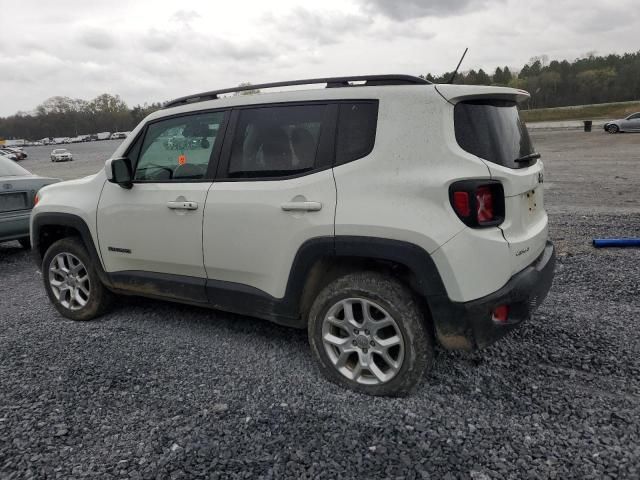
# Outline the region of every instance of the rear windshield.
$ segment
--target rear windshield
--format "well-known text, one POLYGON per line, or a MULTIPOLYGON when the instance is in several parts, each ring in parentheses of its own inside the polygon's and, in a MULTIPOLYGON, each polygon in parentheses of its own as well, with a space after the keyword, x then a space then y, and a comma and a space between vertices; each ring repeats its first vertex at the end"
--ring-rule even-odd
POLYGON ((516 102, 512 101, 492 100, 476 100, 457 103, 454 112, 455 130, 457 142, 464 150, 485 160, 510 168, 523 168, 534 164, 536 160, 518 162, 514 161, 534 152, 526 126, 520 118, 516 102))
POLYGON ((32 175, 26 170, 18 165, 12 160, 4 156, 0 155, 0 177, 11 176, 19 176, 32 175))

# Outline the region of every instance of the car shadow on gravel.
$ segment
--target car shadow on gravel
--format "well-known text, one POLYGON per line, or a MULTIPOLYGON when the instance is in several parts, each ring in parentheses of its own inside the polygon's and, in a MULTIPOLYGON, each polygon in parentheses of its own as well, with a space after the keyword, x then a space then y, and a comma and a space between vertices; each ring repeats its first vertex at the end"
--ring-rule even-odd
POLYGON ((222 334, 228 332, 251 335, 268 340, 275 338, 290 338, 306 341, 306 330, 286 327, 258 318, 230 313, 208 308, 134 296, 119 296, 117 306, 113 312, 91 322, 109 322, 114 315, 118 316, 122 314, 129 318, 133 318, 132 322, 143 322, 150 321, 159 328, 173 328, 177 326, 188 331, 204 328, 203 334, 214 332, 222 334), (162 312, 161 316, 158 312, 162 312))
POLYGON ((10 241, 12 242, 0 243, 0 262, 6 259, 21 258, 29 254, 29 251, 24 249, 17 241, 10 241))

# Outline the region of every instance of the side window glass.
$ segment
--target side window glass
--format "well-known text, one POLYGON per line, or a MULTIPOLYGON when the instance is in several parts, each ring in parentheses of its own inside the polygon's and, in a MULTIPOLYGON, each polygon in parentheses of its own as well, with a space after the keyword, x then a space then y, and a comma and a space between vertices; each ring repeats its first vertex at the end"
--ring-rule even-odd
POLYGON ((356 102, 341 104, 339 110, 338 129, 336 147, 336 164, 339 165, 361 158, 369 154, 372 150, 374 145, 377 125, 378 106, 378 102, 356 102))
POLYGON ((211 154, 224 118, 224 112, 212 112, 168 119, 152 123, 148 128, 140 152, 134 175, 134 180, 145 181, 180 181, 201 179, 205 177, 211 154))
POLYGON ((297 106, 267 107, 241 110, 234 136, 231 152, 228 175, 231 178, 251 178, 284 176, 307 172, 313 170, 316 163, 316 156, 326 105, 305 105, 297 106))
POLYGON ((133 165, 135 165, 138 159, 144 138, 143 139, 144 135, 141 134, 136 138, 134 142, 129 148, 126 156, 129 158, 133 165))

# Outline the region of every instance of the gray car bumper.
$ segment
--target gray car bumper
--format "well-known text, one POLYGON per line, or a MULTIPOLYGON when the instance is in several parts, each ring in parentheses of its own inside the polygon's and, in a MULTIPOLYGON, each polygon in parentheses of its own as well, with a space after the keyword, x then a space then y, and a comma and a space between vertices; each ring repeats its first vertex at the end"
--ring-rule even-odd
POLYGON ((28 238, 29 234, 29 227, 30 211, 22 212, 9 212, 0 214, 0 242, 24 238, 28 238))

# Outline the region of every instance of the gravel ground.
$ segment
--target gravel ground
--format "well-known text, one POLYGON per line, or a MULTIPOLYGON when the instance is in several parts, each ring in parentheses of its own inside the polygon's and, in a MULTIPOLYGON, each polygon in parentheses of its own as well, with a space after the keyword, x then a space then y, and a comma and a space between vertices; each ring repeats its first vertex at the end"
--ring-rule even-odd
MULTIPOLYGON (((549 133, 534 135, 546 160, 552 237, 558 246, 559 260, 553 290, 534 318, 513 335, 484 351, 469 354, 439 351, 435 368, 411 397, 399 399, 373 398, 346 391, 325 381, 314 367, 304 333, 252 319, 144 299, 127 298, 110 314, 95 322, 77 323, 60 318, 47 301, 39 275, 17 243, 0 244, 0 478, 281 478, 638 478, 640 474, 640 341, 636 322, 640 313, 640 250, 594 250, 588 244, 593 235, 640 235, 640 204, 628 204, 622 211, 610 203, 579 192, 601 182, 619 183, 621 192, 635 187, 612 178, 639 174, 616 170, 606 180, 589 173, 590 157, 580 150, 580 138, 569 135, 570 152, 556 148, 563 140, 549 133), (571 183, 570 167, 583 171, 575 185, 571 183), (558 188, 560 178, 570 186, 558 188)), ((626 143, 611 150, 626 160, 626 143)), ((622 142, 640 142, 640 136, 618 136, 622 142)))

